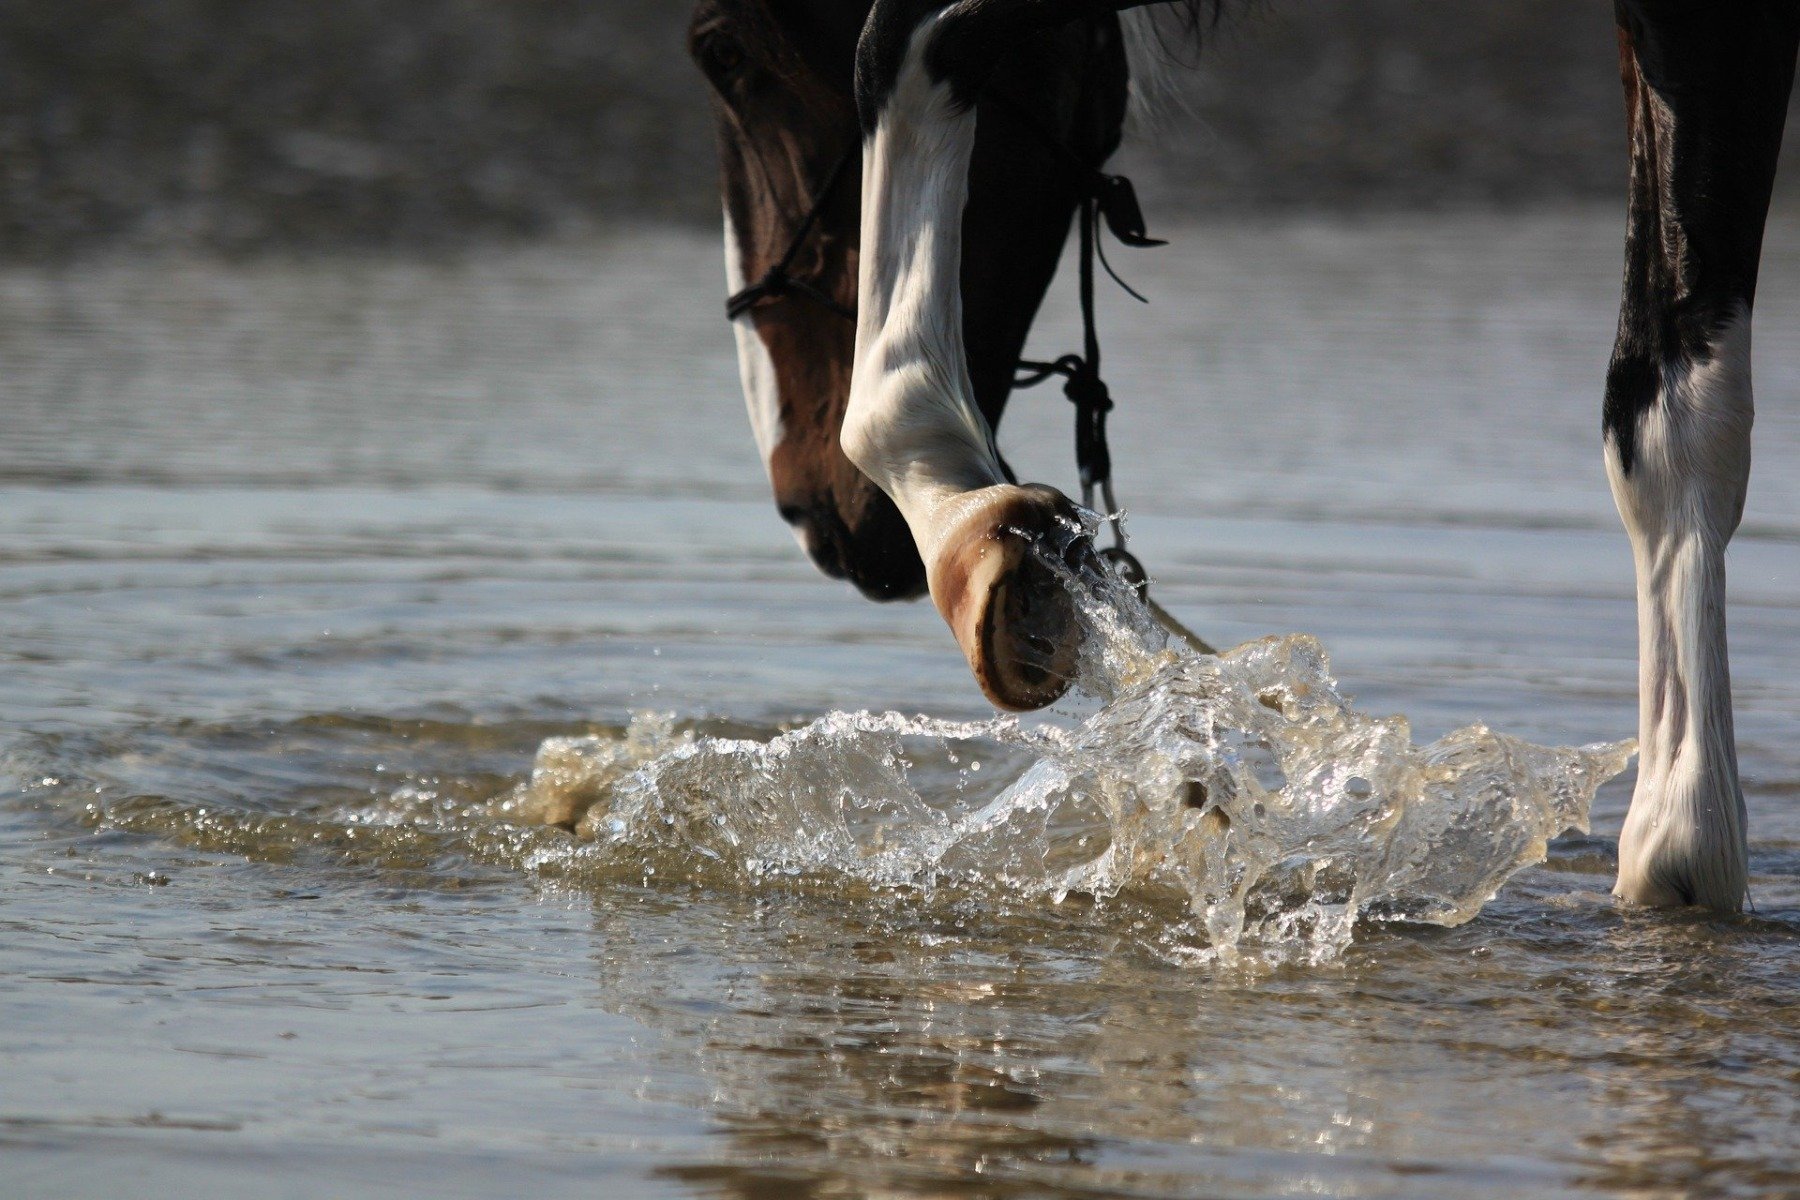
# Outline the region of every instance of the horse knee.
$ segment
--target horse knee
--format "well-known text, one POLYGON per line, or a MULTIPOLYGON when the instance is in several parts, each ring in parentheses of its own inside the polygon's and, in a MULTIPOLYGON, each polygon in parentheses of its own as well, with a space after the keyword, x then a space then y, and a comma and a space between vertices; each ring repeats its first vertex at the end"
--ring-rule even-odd
POLYGON ((1610 367, 1604 417, 1606 460, 1614 497, 1634 542, 1650 549, 1665 539, 1699 537, 1722 549, 1736 530, 1742 514, 1748 480, 1754 405, 1750 365, 1751 327, 1749 306, 1736 300, 1725 306, 1705 337, 1664 355, 1652 355, 1621 342, 1610 367))
POLYGON ((888 476, 886 467, 891 457, 889 448, 893 440, 890 433, 893 415, 866 387, 859 389, 853 386, 839 433, 839 444, 848 460, 868 478, 881 484, 888 476))

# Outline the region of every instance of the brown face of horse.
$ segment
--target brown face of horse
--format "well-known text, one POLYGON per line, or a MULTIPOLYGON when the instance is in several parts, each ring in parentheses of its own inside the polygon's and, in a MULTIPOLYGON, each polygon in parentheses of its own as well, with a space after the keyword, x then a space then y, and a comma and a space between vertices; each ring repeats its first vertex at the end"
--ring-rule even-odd
MULTIPOLYGON (((871 0, 700 0, 690 27, 690 51, 714 91, 725 217, 726 267, 732 292, 760 280, 789 250, 816 205, 818 213, 786 271, 825 298, 794 291, 766 297, 734 321, 744 393, 779 511, 816 565, 875 599, 911 597, 925 589, 925 569, 898 509, 845 456, 839 443, 854 357, 854 323, 832 307, 855 309, 862 139, 854 98, 855 47, 871 0), (844 170, 826 195, 825 189, 841 162, 844 170)), ((1009 104, 980 122, 965 212, 962 287, 965 339, 975 399, 990 423, 997 424, 1011 387, 1013 368, 1055 269, 1084 180, 1069 152, 1097 167, 1118 143, 1127 73, 1115 36, 1097 62, 1076 30, 1035 35, 1011 53, 993 75, 992 86, 1009 104), (1018 111, 1034 113, 1041 128, 1022 128, 1018 111)))
MULTIPOLYGON (((725 215, 727 272, 733 291, 759 279, 784 256, 838 163, 851 156, 788 270, 846 309, 855 309, 860 182, 860 134, 848 77, 858 26, 853 20, 802 22, 763 0, 707 0, 698 7, 690 30, 690 50, 714 89, 725 215), (833 61, 843 64, 842 78, 828 75, 833 61)), ((805 293, 770 296, 735 320, 740 365, 751 421, 780 512, 812 559, 827 575, 848 579, 872 599, 915 596, 924 586, 924 568, 898 510, 844 455, 838 443, 853 363, 854 323, 805 293)))

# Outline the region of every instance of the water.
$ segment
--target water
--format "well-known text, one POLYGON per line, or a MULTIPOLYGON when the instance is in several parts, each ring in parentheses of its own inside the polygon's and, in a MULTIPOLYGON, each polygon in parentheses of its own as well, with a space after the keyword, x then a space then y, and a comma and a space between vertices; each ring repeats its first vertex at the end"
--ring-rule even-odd
MULTIPOLYGON (((1482 750, 1599 743, 1629 736, 1635 716, 1629 561, 1596 460, 1597 395, 1616 295, 1616 220, 1575 216, 1195 228, 1129 270, 1158 303, 1105 309, 1121 490, 1164 602, 1220 645, 1301 631, 1219 662, 1146 653, 1116 673, 1117 702, 1073 701, 1044 721, 994 722, 929 609, 867 605, 809 573, 769 510, 736 399, 712 243, 674 232, 436 262, 124 260, 0 274, 0 654, 0 1190, 10 1195, 504 1195, 1264 1196, 1783 1195, 1799 1189, 1800 850, 1794 456, 1800 230, 1776 223, 1760 306, 1758 472, 1731 560, 1735 667, 1758 913, 1737 919, 1621 911, 1605 895, 1631 772, 1599 789, 1590 834, 1562 836, 1467 923, 1456 924, 1546 835, 1615 764, 1560 756, 1525 763, 1544 795, 1471 841, 1481 856, 1382 896, 1354 894, 1372 806, 1397 794, 1380 767, 1482 750), (1294 796, 1348 801, 1336 867, 1278 852, 1238 913, 1206 853, 1285 797, 1293 695, 1257 696, 1309 678, 1333 737, 1365 729, 1410 737, 1294 796), (1194 716, 1234 694, 1226 729, 1275 721, 1222 785, 1194 716), (873 804, 779 808, 777 759, 815 784, 833 770, 873 804), (593 800, 578 834, 498 818, 593 800)), ((1031 397, 1007 421, 1008 456, 1027 474, 1068 483, 1066 412, 1031 397)), ((1039 350, 1073 336, 1060 292, 1039 350)))
MULTIPOLYGON (((1131 674, 1109 680, 1106 707, 1074 729, 838 711, 771 740, 675 737, 670 717, 641 716, 620 735, 549 739, 539 749, 531 777, 493 808, 453 814, 488 841, 487 823, 563 826, 588 846, 504 837, 512 862, 603 886, 613 878, 716 879, 729 886, 781 877, 899 892, 927 905, 947 888, 995 899, 1164 898, 1156 942, 1172 960, 1239 964, 1248 945, 1261 963, 1334 961, 1346 948, 1359 918, 1461 925, 1518 869, 1544 860, 1548 839, 1570 828, 1588 832, 1591 796, 1631 758, 1630 743, 1548 751, 1473 725, 1417 750, 1402 718, 1371 719, 1346 707, 1317 642, 1304 636, 1263 639, 1217 657, 1132 636, 1106 616, 1134 605, 1128 589, 1115 583, 1112 595, 1077 592, 1099 618, 1089 638, 1132 655, 1131 674)), ((408 804, 375 817, 381 825, 415 828, 421 814, 442 826, 444 814, 408 804)))

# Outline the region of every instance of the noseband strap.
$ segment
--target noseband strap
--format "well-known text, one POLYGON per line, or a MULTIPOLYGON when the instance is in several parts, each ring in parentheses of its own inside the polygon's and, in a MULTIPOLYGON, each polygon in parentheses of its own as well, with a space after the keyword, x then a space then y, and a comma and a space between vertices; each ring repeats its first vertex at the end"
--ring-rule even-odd
POLYGON ((782 256, 758 281, 731 295, 724 304, 728 320, 735 320, 766 299, 790 295, 802 295, 843 318, 855 321, 855 312, 812 283, 792 276, 789 271, 813 230, 853 160, 861 155, 861 145, 857 144, 848 149, 837 161, 782 256))

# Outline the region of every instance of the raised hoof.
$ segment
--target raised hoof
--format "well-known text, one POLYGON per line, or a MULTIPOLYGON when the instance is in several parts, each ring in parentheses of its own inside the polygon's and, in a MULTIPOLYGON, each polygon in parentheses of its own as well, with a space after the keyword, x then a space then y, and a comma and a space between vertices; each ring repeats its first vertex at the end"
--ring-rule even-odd
POLYGON ((1066 692, 1077 672, 1081 627, 1061 564, 1073 571, 1087 567, 1092 551, 1072 504, 1056 490, 1040 485, 997 485, 957 498, 958 513, 929 554, 928 573, 931 597, 953 632, 984 695, 999 708, 1024 712, 1051 704, 1066 692))

